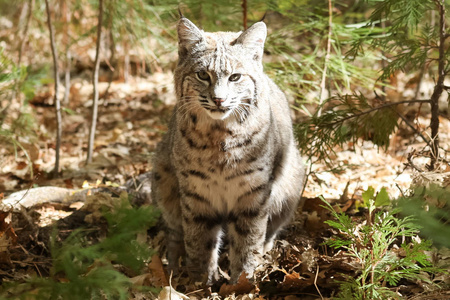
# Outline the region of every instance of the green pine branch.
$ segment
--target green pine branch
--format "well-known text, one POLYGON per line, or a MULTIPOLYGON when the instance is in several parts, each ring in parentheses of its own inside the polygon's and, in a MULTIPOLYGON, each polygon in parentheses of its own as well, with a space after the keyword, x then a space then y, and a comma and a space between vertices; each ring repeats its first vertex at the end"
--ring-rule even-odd
POLYGON ((361 94, 349 95, 339 96, 331 98, 324 104, 325 108, 320 116, 316 113, 308 121, 300 123, 295 126, 295 131, 299 144, 299 148, 305 155, 329 162, 330 153, 333 153, 335 146, 341 146, 348 142, 356 143, 358 138, 371 139, 375 145, 386 148, 389 146, 389 136, 397 127, 398 114, 394 107, 400 104, 418 102, 427 104, 430 100, 412 100, 387 103, 374 107, 370 105, 365 97, 361 94))

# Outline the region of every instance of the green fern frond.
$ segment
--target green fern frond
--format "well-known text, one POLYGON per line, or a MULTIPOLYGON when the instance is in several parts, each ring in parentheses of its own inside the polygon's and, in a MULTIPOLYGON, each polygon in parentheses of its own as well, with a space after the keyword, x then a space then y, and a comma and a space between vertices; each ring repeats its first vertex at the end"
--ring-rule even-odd
POLYGON ((153 206, 134 208, 129 203, 128 194, 122 193, 119 198, 113 198, 110 203, 115 203, 114 207, 105 208, 103 214, 108 226, 108 235, 97 243, 92 244, 88 237, 89 229, 76 229, 62 242, 58 241, 56 229, 52 235, 50 249, 53 263, 49 278, 42 278, 32 277, 24 283, 5 284, 0 293, 0 297, 8 294, 20 299, 128 299, 131 283, 129 278, 114 268, 114 264, 120 264, 137 272, 151 256, 152 252, 147 245, 138 243, 135 238, 138 233, 144 232, 156 223, 159 213, 153 206))
POLYGON ((338 282, 341 287, 336 299, 384 299, 397 298, 396 294, 385 286, 386 283, 395 287, 402 280, 422 280, 426 282, 431 282, 423 276, 424 272, 436 273, 443 271, 431 265, 430 257, 425 253, 430 250, 431 242, 427 241, 418 242, 413 239, 412 243, 401 245, 402 253, 394 248, 394 243, 398 243, 400 238, 411 237, 417 237, 420 228, 412 217, 399 217, 400 208, 389 211, 375 211, 373 198, 369 202, 369 211, 366 223, 358 224, 343 213, 337 213, 333 207, 322 199, 324 203, 323 207, 327 209, 335 219, 325 223, 338 230, 338 234, 324 242, 331 247, 343 249, 349 257, 355 258, 360 265, 355 278, 348 276, 348 280, 338 282), (352 228, 351 233, 346 228, 352 228))

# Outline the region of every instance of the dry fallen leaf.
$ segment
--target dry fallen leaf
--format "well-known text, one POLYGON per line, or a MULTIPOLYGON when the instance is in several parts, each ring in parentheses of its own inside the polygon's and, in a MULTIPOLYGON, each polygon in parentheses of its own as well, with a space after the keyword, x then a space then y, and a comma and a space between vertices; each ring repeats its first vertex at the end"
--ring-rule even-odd
POLYGON ((152 273, 146 273, 144 274, 143 274, 130 278, 130 282, 135 286, 151 286, 152 273))
POLYGON ((305 283, 306 279, 302 277, 297 272, 293 272, 290 274, 285 275, 284 280, 281 284, 282 288, 282 290, 287 290, 300 289, 305 286, 304 281, 305 283))
POLYGON ((176 291, 176 290, 169 286, 165 286, 161 291, 157 298, 160 300, 182 300, 189 299, 189 297, 181 293, 176 291))
POLYGON ((7 251, 9 247, 16 244, 17 242, 17 236, 14 230, 11 225, 11 213, 9 212, 0 212, 0 252, 2 252, 7 251))
POLYGON ((154 255, 151 260, 151 261, 148 266, 149 271, 152 275, 151 281, 152 281, 153 286, 160 287, 166 287, 170 285, 169 283, 168 276, 164 268, 161 260, 159 256, 158 255, 154 255))
POLYGON ((255 288, 254 284, 250 283, 248 278, 246 277, 246 273, 242 273, 237 283, 232 285, 231 285, 224 283, 220 288, 219 295, 223 297, 224 297, 233 293, 238 295, 241 294, 245 294, 249 293, 255 288))
POLYGON ((316 261, 317 261, 319 254, 317 249, 309 248, 304 251, 301 255, 301 259, 302 263, 301 265, 302 273, 304 273, 307 271, 314 273, 317 265, 316 261))

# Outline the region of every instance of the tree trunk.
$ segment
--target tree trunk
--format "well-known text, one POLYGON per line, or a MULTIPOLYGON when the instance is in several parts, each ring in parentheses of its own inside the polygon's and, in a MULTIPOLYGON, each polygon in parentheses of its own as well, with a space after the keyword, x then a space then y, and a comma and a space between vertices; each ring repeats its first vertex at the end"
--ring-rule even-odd
POLYGON ((327 49, 324 60, 324 64, 320 86, 319 105, 319 109, 317 115, 320 116, 322 112, 322 104, 324 103, 325 99, 326 82, 327 74, 327 69, 330 57, 331 48, 332 28, 332 12, 333 7, 332 4, 332 0, 328 0, 328 7, 329 11, 328 26, 327 45, 327 49))
POLYGON ((70 73, 71 67, 71 63, 70 40, 70 27, 71 15, 69 6, 69 2, 63 1, 64 9, 63 8, 63 13, 65 16, 65 24, 66 28, 65 33, 66 58, 65 71, 65 90, 63 102, 66 106, 69 102, 70 91, 71 83, 71 78, 70 73))
POLYGON ((243 17, 243 27, 245 31, 247 28, 247 0, 242 0, 243 17))
POLYGON ((62 124, 61 109, 59 97, 59 90, 60 84, 58 64, 57 57, 57 52, 55 42, 54 32, 52 27, 51 16, 48 0, 45 0, 46 9, 47 15, 47 23, 49 30, 50 36, 51 48, 53 60, 54 69, 55 89, 54 101, 55 105, 56 117, 57 126, 56 149, 55 166, 53 172, 55 177, 59 176, 60 169, 59 165, 60 155, 60 150, 62 130, 62 124))
POLYGON ((129 46, 128 41, 125 40, 124 43, 124 49, 125 53, 124 60, 124 82, 127 83, 129 82, 130 65, 129 46))
POLYGON ((108 85, 105 91, 103 98, 104 99, 106 100, 109 94, 109 91, 114 77, 115 69, 115 49, 115 44, 114 37, 112 31, 112 26, 110 23, 109 28, 109 33, 110 53, 109 64, 110 70, 108 80, 108 85))
POLYGON ((439 158, 439 135, 438 137, 439 129, 439 99, 444 89, 445 69, 446 55, 445 42, 447 35, 445 25, 445 0, 436 0, 439 12, 439 33, 440 37, 439 46, 438 77, 435 87, 430 99, 431 109, 431 119, 430 123, 431 133, 431 160, 429 168, 430 170, 434 170, 436 167, 436 163, 439 158))
POLYGON ((96 50, 95 63, 95 67, 93 75, 93 93, 94 95, 92 111, 92 120, 89 137, 88 146, 88 150, 86 164, 92 162, 93 150, 94 146, 96 125, 97 121, 98 109, 98 101, 99 97, 98 84, 98 78, 100 59, 99 60, 101 39, 103 16, 103 0, 99 0, 99 11, 98 22, 97 35, 96 50))

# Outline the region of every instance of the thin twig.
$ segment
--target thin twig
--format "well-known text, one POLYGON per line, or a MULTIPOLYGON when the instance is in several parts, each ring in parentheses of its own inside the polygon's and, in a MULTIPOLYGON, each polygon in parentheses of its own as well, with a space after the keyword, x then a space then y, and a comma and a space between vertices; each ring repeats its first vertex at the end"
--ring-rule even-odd
POLYGON ((401 101, 397 102, 387 103, 383 105, 375 107, 363 112, 345 117, 336 121, 324 124, 322 125, 325 126, 330 126, 344 122, 344 121, 370 113, 377 110, 401 104, 410 103, 430 103, 430 100, 404 100, 406 101, 401 101))
POLYGON ((332 26, 332 0, 328 0, 329 15, 328 24, 327 48, 326 54, 325 56, 323 69, 322 73, 322 77, 320 85, 319 107, 320 107, 318 111, 318 116, 320 116, 322 112, 322 104, 325 99, 326 80, 327 68, 330 57, 331 48, 332 26))
POLYGON ((15 202, 12 206, 12 208, 19 204, 28 194, 31 189, 32 189, 34 184, 35 184, 35 180, 36 180, 38 176, 38 174, 31 183, 26 191, 22 197, 15 202))
POLYGON ((206 289, 196 289, 198 290, 191 291, 184 294, 186 296, 187 296, 201 292, 205 290, 206 289))
POLYGON ((404 198, 405 196, 405 195, 403 191, 399 185, 398 183, 395 183, 396 186, 402 195, 404 198))
POLYGON ((424 64, 421 69, 420 71, 418 80, 415 92, 415 98, 418 98, 420 93, 420 89, 422 84, 423 78, 426 71, 427 66, 428 65, 424 64))
POLYGON ((59 76, 59 72, 56 47, 54 33, 51 20, 51 14, 49 6, 48 0, 45 0, 46 9, 47 15, 47 24, 49 29, 51 46, 52 55, 53 59, 54 73, 55 85, 54 98, 56 114, 57 132, 56 143, 56 147, 55 151, 56 153, 55 162, 55 166, 53 172, 55 177, 57 177, 59 173, 60 148, 61 144, 62 126, 61 108, 59 96, 60 81, 59 76))
POLYGON ((111 65, 114 64, 115 56, 115 43, 112 28, 112 21, 109 25, 109 33, 110 51, 111 55, 110 56, 109 63, 111 64, 108 64, 110 69, 108 81, 108 84, 103 97, 106 100, 108 98, 109 92, 114 76, 115 68, 111 65))
POLYGON ((439 13, 439 45, 438 68, 438 79, 437 81, 430 99, 431 109, 431 118, 430 122, 431 134, 431 156, 430 169, 433 170, 437 161, 439 157, 439 139, 438 135, 439 129, 439 99, 444 89, 444 85, 446 62, 446 55, 445 42, 447 38, 447 35, 445 27, 445 0, 435 0, 439 13))
POLYGON ((88 146, 88 150, 86 163, 92 162, 93 151, 95 138, 96 122, 97 124, 98 106, 99 95, 98 86, 98 77, 100 61, 99 57, 100 55, 100 49, 102 32, 103 14, 103 0, 99 0, 99 12, 97 30, 97 41, 96 45, 95 66, 93 76, 93 87, 94 97, 92 111, 92 119, 89 137, 88 146))
POLYGON ((322 300, 324 299, 320 291, 320 290, 317 285, 317 280, 319 272, 319 265, 320 264, 316 263, 317 264, 317 268, 314 281, 314 285, 322 300))
POLYGON ((305 167, 305 181, 303 183, 302 194, 299 196, 302 196, 304 191, 305 191, 307 183, 311 174, 312 174, 312 168, 313 162, 311 161, 311 157, 308 159, 310 160, 309 169, 307 173, 306 171, 307 167, 305 167))
POLYGON ((401 114, 397 111, 395 111, 400 118, 404 121, 406 125, 410 127, 417 135, 419 135, 428 146, 431 147, 430 141, 423 136, 421 132, 416 129, 413 124, 412 124, 401 114))
POLYGON ((42 273, 41 273, 39 268, 35 262, 33 262, 33 264, 36 270, 38 271, 40 279, 41 278, 43 278, 43 277, 42 273))
POLYGON ((172 288, 173 290, 172 286, 171 282, 172 282, 173 271, 172 269, 170 275, 169 280, 169 284, 170 288, 169 299, 172 299, 172 288))
POLYGON ((130 74, 130 61, 129 48, 129 44, 127 40, 125 38, 124 42, 124 46, 123 47, 125 52, 124 61, 124 68, 123 72, 124 78, 124 82, 127 83, 129 82, 130 74))
POLYGON ((412 159, 415 153, 415 151, 413 151, 408 155, 407 159, 409 166, 421 173, 425 172, 420 168, 415 165, 412 159))
POLYGON ((70 40, 70 28, 71 14, 70 10, 68 6, 70 2, 63 1, 64 5, 63 7, 64 9, 63 13, 65 16, 65 27, 66 25, 65 36, 66 55, 65 76, 65 90, 64 95, 63 102, 66 106, 69 102, 70 91, 71 83, 71 78, 70 73, 71 67, 71 63, 70 40))

